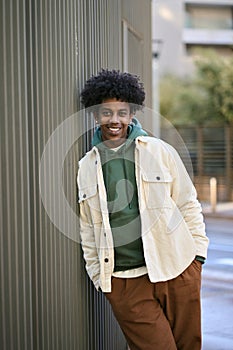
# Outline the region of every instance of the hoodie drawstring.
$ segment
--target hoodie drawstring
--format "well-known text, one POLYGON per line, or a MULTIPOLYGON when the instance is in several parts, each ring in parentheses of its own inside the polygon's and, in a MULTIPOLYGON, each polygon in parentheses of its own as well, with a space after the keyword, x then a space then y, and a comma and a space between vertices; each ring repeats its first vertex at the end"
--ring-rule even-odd
POLYGON ((127 202, 130 210, 131 208, 132 210, 132 197, 130 198, 129 190, 129 186, 128 181, 131 181, 128 178, 126 162, 124 155, 123 156, 123 166, 126 185, 126 192, 127 202))

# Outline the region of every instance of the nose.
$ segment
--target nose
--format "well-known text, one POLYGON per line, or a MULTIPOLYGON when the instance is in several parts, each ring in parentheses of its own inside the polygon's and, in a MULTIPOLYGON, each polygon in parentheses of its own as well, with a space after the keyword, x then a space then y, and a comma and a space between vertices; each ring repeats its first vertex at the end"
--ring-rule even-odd
POLYGON ((116 112, 112 113, 112 114, 110 118, 109 122, 114 123, 118 123, 119 121, 119 116, 117 112, 116 112))

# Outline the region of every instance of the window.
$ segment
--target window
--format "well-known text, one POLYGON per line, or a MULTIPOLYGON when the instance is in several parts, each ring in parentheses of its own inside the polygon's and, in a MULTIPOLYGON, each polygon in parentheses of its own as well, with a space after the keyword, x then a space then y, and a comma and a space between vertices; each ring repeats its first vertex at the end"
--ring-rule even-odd
POLYGON ((185 28, 202 29, 212 29, 229 30, 233 29, 232 18, 232 6, 204 6, 186 5, 185 28))

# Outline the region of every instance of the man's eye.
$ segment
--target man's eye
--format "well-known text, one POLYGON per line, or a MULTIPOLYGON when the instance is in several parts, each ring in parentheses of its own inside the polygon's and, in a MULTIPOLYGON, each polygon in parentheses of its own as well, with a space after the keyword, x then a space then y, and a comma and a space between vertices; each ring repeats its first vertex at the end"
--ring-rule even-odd
POLYGON ((112 114, 108 111, 103 111, 102 114, 104 116, 110 116, 112 114))
POLYGON ((127 116, 127 112, 122 111, 122 112, 119 113, 119 115, 123 117, 127 116))

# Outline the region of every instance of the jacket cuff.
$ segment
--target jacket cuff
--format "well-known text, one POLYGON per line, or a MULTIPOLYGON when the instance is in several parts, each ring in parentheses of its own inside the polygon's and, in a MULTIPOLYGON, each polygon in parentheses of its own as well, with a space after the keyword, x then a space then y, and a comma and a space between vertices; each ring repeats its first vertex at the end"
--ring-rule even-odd
POLYGON ((204 257, 197 255, 196 254, 195 260, 196 260, 202 263, 203 264, 204 264, 206 259, 204 257))

